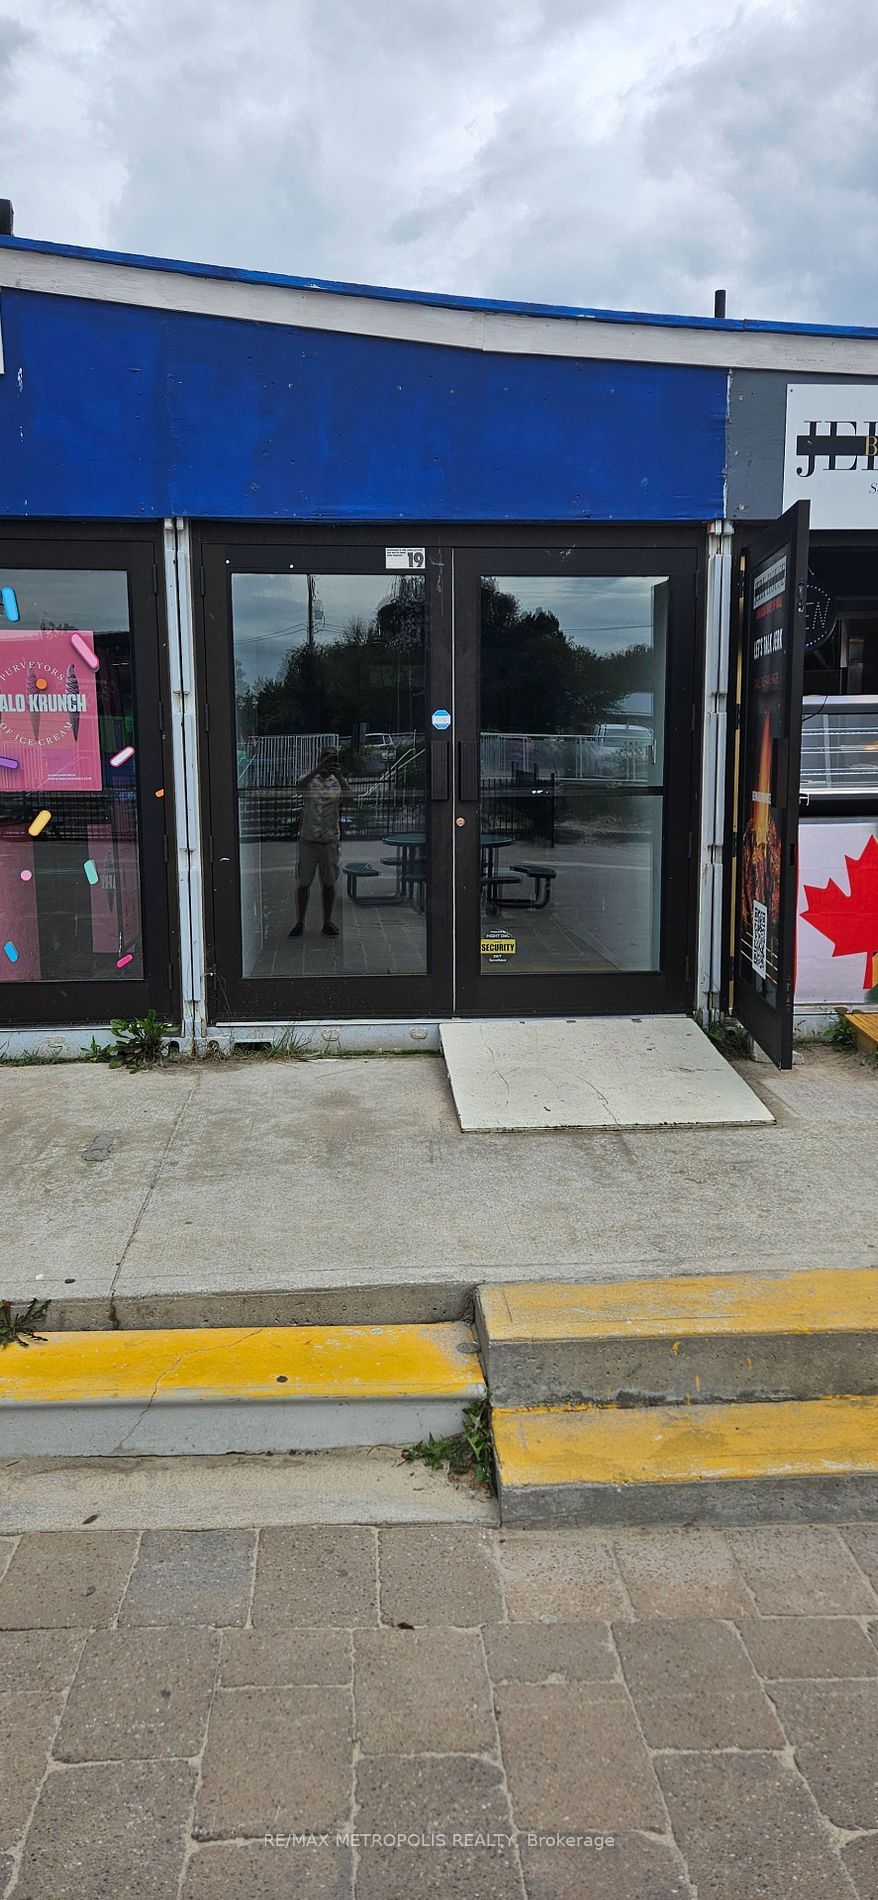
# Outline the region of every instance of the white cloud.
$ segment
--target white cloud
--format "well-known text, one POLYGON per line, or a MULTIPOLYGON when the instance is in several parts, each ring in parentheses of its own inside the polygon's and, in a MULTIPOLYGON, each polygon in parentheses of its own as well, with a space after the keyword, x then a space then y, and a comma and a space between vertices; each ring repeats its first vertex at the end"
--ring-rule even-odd
POLYGON ((878 77, 878 9, 864 0, 717 0, 707 13, 699 0, 371 0, 112 0, 9 0, 0 24, 0 194, 13 196, 21 234, 321 276, 484 294, 622 307, 710 311, 713 286, 727 284, 732 314, 870 322, 876 313, 876 152, 871 109, 878 77))

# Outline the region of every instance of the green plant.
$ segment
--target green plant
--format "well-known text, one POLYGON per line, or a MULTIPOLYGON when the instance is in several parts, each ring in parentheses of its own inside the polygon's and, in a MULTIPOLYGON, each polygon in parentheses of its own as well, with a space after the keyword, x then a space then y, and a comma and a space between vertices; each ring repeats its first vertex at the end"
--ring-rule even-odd
POLYGON ((272 1042, 264 1052, 271 1059, 306 1060, 308 1052, 307 1038, 295 1026, 289 1026, 272 1042))
POLYGON ((307 1060, 309 1053, 307 1037, 294 1025, 290 1025, 270 1040, 232 1042, 227 1050, 222 1051, 212 1046, 208 1053, 247 1060, 307 1060))
POLYGON ((82 1054, 85 1059, 94 1063, 102 1063, 110 1060, 112 1053, 112 1046, 99 1043, 93 1034, 89 1044, 82 1046, 82 1054))
POLYGON ((707 1029, 708 1038, 724 1055, 744 1057, 750 1055, 750 1037, 748 1031, 733 1018, 727 1017, 718 1023, 713 1024, 707 1029))
POLYGON ((845 1013, 839 1012, 834 1023, 824 1033, 824 1039, 832 1046, 845 1049, 853 1049, 856 1045, 856 1040, 853 1028, 845 1013))
POLYGON ((162 1059, 164 1038, 170 1033, 170 1026, 162 1022, 154 1009, 150 1009, 143 1018, 111 1020, 109 1025, 115 1039, 108 1052, 110 1067, 124 1067, 133 1071, 143 1067, 156 1065, 162 1059))
POLYGON ((0 1348, 15 1343, 26 1348, 30 1339, 42 1341, 44 1337, 35 1330, 45 1321, 49 1302, 32 1299, 25 1310, 14 1311, 9 1300, 0 1300, 0 1348))
POLYGON ((15 1056, 5 1055, 0 1056, 0 1066, 18 1067, 39 1066, 56 1066, 65 1060, 64 1056, 52 1055, 42 1055, 35 1052, 30 1052, 15 1056))
POLYGON ((432 1469, 447 1468, 451 1476, 469 1475, 476 1482, 491 1491, 495 1490, 494 1456, 490 1420, 490 1407, 487 1400, 476 1400, 464 1409, 462 1433, 436 1438, 431 1433, 426 1441, 421 1441, 405 1450, 402 1455, 406 1462, 420 1461, 432 1469))

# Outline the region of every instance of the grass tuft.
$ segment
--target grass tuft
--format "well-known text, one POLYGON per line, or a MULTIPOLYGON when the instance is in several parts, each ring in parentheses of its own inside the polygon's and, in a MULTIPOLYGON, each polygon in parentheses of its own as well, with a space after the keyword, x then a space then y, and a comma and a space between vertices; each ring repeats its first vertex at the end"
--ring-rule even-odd
POLYGON ((428 1438, 403 1451, 402 1456, 406 1462, 420 1461, 432 1469, 447 1468, 450 1477, 469 1476, 476 1483, 494 1493, 496 1486, 493 1445, 490 1418, 490 1406, 488 1400, 475 1400, 464 1409, 462 1433, 437 1438, 431 1433, 428 1438))

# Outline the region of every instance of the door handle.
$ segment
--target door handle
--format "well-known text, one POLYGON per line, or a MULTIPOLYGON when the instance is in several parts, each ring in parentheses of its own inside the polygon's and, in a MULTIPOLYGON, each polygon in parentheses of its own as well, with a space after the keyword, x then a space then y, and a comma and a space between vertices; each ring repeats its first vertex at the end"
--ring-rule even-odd
POLYGON ((450 762, 449 757, 450 745, 448 740, 439 739, 431 741, 430 780, 430 801, 437 802, 447 801, 450 796, 450 762))
POLYGON ((478 741, 458 741, 458 793, 462 803, 474 803, 478 801, 480 793, 480 778, 479 773, 480 761, 479 754, 480 750, 478 741))

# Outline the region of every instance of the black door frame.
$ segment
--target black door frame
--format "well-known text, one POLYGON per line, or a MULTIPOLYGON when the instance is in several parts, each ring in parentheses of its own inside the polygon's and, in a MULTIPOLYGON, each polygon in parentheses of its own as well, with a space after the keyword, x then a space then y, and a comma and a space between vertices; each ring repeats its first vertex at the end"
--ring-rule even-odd
POLYGON ((163 586, 159 582, 164 558, 160 524, 4 520, 0 525, 0 557, 11 566, 25 568, 121 571, 127 573, 139 792, 138 838, 144 977, 128 980, 9 982, 0 988, 0 1014, 9 1028, 67 1025, 104 1025, 114 1018, 140 1018, 151 1008, 172 1024, 181 1022, 180 934, 178 896, 175 883, 173 742, 164 710, 170 705, 168 638, 163 586))
POLYGON ((655 971, 483 975, 481 968, 479 799, 464 795, 474 787, 458 781, 458 850, 463 861, 458 872, 456 919, 457 1014, 462 1016, 619 1014, 682 1011, 689 1006, 692 930, 694 922, 691 869, 697 835, 696 721, 696 654, 700 650, 698 602, 703 537, 686 547, 680 536, 610 537, 604 528, 585 537, 529 537, 529 546, 493 530, 482 531, 481 545, 456 551, 454 589, 457 650, 470 648, 475 662, 458 672, 457 732, 460 743, 478 743, 480 730, 479 629, 479 578, 499 570, 511 577, 566 573, 588 578, 663 573, 670 582, 662 785, 655 788, 637 787, 636 796, 662 795, 662 876, 659 968, 655 971))
MULTIPOLYGON (((230 763, 236 757, 231 573, 274 573, 295 570, 388 576, 384 547, 399 543, 401 529, 283 525, 252 528, 206 523, 197 530, 196 554, 201 610, 197 632, 198 703, 208 741, 202 753, 202 794, 207 825, 206 854, 212 893, 208 893, 206 931, 209 1020, 218 1024, 241 1021, 286 1022, 330 1017, 378 1020, 451 1015, 451 828, 440 821, 450 804, 450 776, 430 745, 431 731, 425 732, 429 764, 426 805, 431 886, 427 909, 427 973, 408 976, 335 976, 324 978, 245 978, 242 973, 241 893, 236 785, 230 763)), ((445 560, 434 531, 405 527, 405 541, 427 548, 428 634, 425 707, 451 704, 451 604, 445 560)))
POLYGON ((478 883, 454 818, 469 815, 460 805, 455 742, 463 736, 458 720, 475 736, 478 681, 472 621, 469 657, 453 622, 452 575, 479 548, 502 555, 507 570, 524 559, 523 572, 539 573, 539 562, 571 550, 581 573, 627 573, 667 572, 672 585, 669 625, 663 837, 662 968, 657 972, 579 977, 510 977, 488 991, 493 1013, 554 1015, 686 1010, 690 1007, 696 930, 695 879, 699 819, 705 533, 703 524, 552 527, 531 524, 250 524, 193 522, 198 705, 202 731, 200 773, 209 887, 206 908, 209 1019, 213 1022, 426 1018, 484 1013, 459 982, 455 998, 452 954, 464 958, 473 942, 466 916, 476 902, 478 883), (429 797, 432 887, 428 909, 429 973, 423 976, 243 979, 234 755, 235 727, 230 572, 282 572, 289 568, 385 574, 384 548, 402 542, 427 549, 429 620, 426 707, 450 707, 456 717, 447 739, 425 732, 432 763, 429 797))

